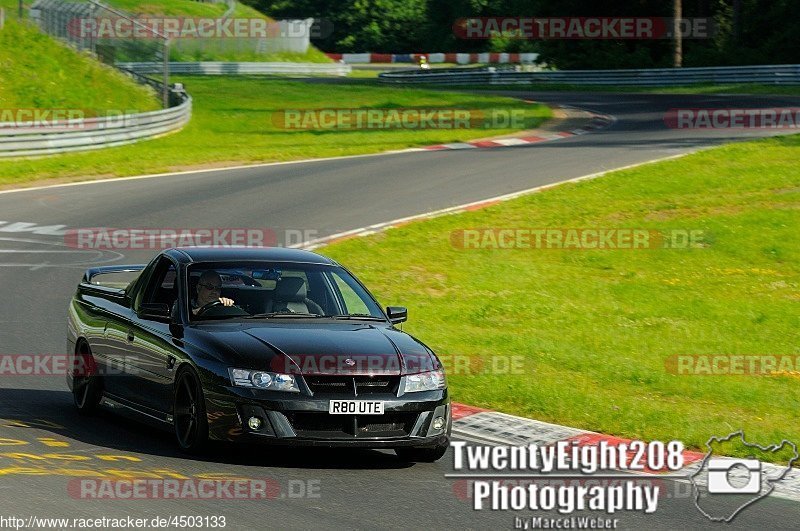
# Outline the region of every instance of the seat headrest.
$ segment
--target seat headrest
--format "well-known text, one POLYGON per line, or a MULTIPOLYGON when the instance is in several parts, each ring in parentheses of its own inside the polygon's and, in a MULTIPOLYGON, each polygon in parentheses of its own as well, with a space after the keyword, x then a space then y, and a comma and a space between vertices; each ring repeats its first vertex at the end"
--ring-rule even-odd
POLYGON ((288 277, 280 279, 276 284, 274 298, 275 300, 291 302, 300 302, 304 301, 307 295, 307 291, 305 282, 303 278, 295 277, 288 277))

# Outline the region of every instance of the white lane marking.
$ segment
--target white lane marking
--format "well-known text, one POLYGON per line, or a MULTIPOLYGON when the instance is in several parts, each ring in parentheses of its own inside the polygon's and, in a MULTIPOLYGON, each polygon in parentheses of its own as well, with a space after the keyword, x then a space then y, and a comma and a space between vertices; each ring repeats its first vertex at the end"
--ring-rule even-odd
MULTIPOLYGON (((0 249, 0 253, 4 254, 17 255, 33 254, 37 255, 46 254, 74 254, 78 253, 89 256, 85 259, 74 262, 58 263, 51 263, 46 261, 33 263, 0 263, 0 267, 25 267, 35 270, 51 267, 60 268, 76 268, 85 269, 86 267, 99 265, 117 261, 124 258, 124 254, 115 251, 90 249, 44 249, 0 249)), ((0 242, 7 242, 24 243, 56 247, 69 247, 66 243, 58 241, 48 241, 24 238, 0 237, 0 242)))
POLYGON ((0 253, 23 253, 27 254, 31 253, 35 253, 39 254, 44 253, 83 253, 88 251, 78 249, 72 250, 36 250, 14 249, 0 249, 0 253))
POLYGON ((0 221, 0 233, 30 233, 40 235, 63 236, 68 232, 65 230, 67 226, 62 224, 52 225, 39 225, 35 223, 27 222, 14 222, 0 221))
POLYGON ((500 202, 537 192, 567 183, 593 179, 615 171, 620 171, 669 160, 677 159, 706 149, 710 149, 715 146, 709 146, 694 151, 673 155, 602 171, 548 184, 543 185, 508 194, 493 197, 425 213, 396 219, 360 228, 350 230, 288 246, 290 248, 313 250, 329 242, 350 236, 356 235, 360 236, 369 230, 371 234, 381 229, 389 228, 396 225, 418 220, 427 219, 444 215, 461 212, 475 206, 490 202, 500 202))

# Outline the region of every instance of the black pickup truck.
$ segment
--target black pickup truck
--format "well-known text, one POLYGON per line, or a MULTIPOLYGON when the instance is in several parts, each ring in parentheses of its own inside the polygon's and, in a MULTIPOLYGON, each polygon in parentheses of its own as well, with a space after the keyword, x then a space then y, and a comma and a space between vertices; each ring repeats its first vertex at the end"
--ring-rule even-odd
POLYGON ((99 407, 117 408, 174 430, 179 447, 188 452, 200 452, 209 440, 250 441, 272 444, 390 448, 409 461, 439 460, 448 446, 451 427, 451 409, 444 370, 431 348, 395 326, 407 319, 404 307, 381 307, 367 289, 340 264, 312 252, 280 248, 192 248, 165 249, 146 266, 106 266, 86 271, 68 311, 68 352, 75 353, 75 365, 67 380, 79 411, 87 414, 99 407))

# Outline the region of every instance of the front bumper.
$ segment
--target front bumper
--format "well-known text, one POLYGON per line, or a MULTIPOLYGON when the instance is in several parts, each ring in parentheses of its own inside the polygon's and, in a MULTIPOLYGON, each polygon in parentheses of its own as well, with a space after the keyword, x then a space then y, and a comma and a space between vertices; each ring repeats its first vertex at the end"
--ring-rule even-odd
POLYGON ((392 394, 372 394, 368 396, 318 395, 312 397, 305 394, 270 393, 227 386, 222 393, 206 393, 206 405, 209 422, 209 436, 216 440, 299 446, 352 447, 368 448, 431 447, 447 445, 452 425, 450 400, 446 390, 411 393, 398 397, 392 394), (379 400, 384 402, 384 415, 332 415, 328 413, 329 403, 331 399, 358 400, 379 400), (247 422, 250 417, 260 418, 262 426, 257 430, 250 429, 247 422), (434 420, 441 416, 445 421, 441 429, 433 428, 434 420))

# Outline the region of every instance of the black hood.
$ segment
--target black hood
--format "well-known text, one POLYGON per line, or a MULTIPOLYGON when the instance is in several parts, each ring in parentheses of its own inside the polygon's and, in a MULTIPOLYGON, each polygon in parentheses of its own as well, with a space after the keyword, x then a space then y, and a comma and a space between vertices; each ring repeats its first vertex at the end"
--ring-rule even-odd
POLYGON ((261 323, 202 325, 195 330, 206 332, 206 339, 230 354, 232 366, 245 369, 259 369, 287 373, 316 374, 384 374, 392 375, 411 374, 439 369, 439 362, 426 346, 411 336, 390 326, 359 323, 261 323))

